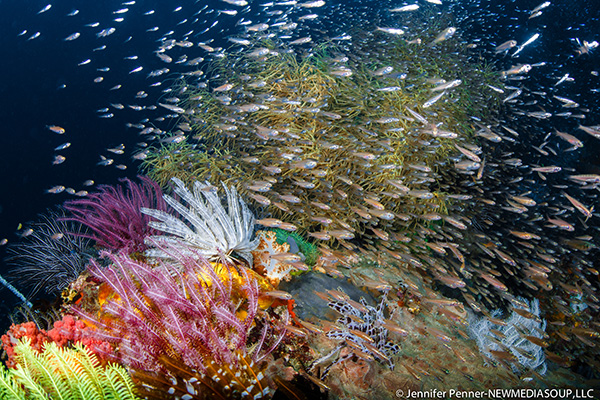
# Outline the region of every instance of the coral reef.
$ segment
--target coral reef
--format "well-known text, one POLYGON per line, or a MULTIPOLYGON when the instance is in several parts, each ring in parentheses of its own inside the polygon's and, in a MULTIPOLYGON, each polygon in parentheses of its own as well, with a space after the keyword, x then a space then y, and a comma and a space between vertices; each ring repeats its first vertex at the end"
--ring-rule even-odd
POLYGON ((78 226, 61 220, 62 212, 52 212, 41 216, 41 220, 32 225, 30 234, 17 244, 8 247, 7 262, 12 268, 8 276, 29 289, 26 293, 27 299, 33 299, 39 294, 54 295, 61 291, 85 270, 85 265, 90 257, 89 252, 90 241, 84 238, 85 232, 78 226))
POLYGON ((17 364, 15 368, 7 369, 0 365, 0 398, 30 400, 57 399, 87 400, 92 399, 137 400, 134 384, 126 370, 121 366, 113 364, 101 366, 96 356, 81 344, 77 344, 72 348, 62 348, 55 343, 47 343, 41 352, 33 348, 27 338, 15 346, 16 360, 17 364))
MULTIPOLYGON (((149 221, 149 226, 155 229, 173 235, 151 236, 146 238, 146 242, 168 243, 176 246, 182 251, 188 248, 194 248, 205 257, 215 259, 222 255, 226 257, 233 257, 237 255, 252 265, 251 251, 256 247, 257 241, 251 239, 254 225, 254 216, 235 189, 223 185, 227 199, 227 210, 222 204, 216 192, 215 188, 207 183, 194 182, 192 192, 186 188, 184 183, 179 178, 172 178, 174 192, 189 205, 187 207, 169 195, 164 195, 164 200, 188 222, 192 227, 164 211, 142 207, 141 212, 160 221, 149 221)), ((160 250, 148 250, 147 255, 156 257, 166 255, 160 250)))
POLYGON ((147 225, 151 218, 139 212, 141 207, 148 207, 165 212, 167 208, 166 204, 162 198, 162 191, 158 185, 149 178, 142 176, 137 176, 141 183, 135 183, 128 179, 123 179, 124 185, 115 186, 101 185, 98 192, 89 194, 87 198, 65 202, 64 208, 72 214, 63 219, 77 222, 89 228, 92 233, 81 233, 77 235, 94 240, 99 247, 114 251, 123 250, 130 253, 135 252, 140 253, 147 249, 143 240, 150 235, 157 234, 157 231, 147 225))
MULTIPOLYGON (((94 336, 112 343, 118 350, 114 359, 139 371, 138 377, 144 376, 145 387, 155 387, 154 391, 158 393, 165 388, 159 381, 162 374, 169 374, 179 381, 186 380, 201 393, 218 387, 218 393, 236 393, 234 397, 242 395, 237 385, 227 385, 225 371, 251 368, 249 364, 254 365, 278 345, 284 334, 270 315, 259 316, 259 284, 243 267, 236 268, 229 264, 209 264, 200 251, 189 248, 181 253, 180 248, 156 244, 169 258, 157 260, 157 266, 137 261, 124 254, 102 254, 110 259, 112 266, 104 268, 94 262, 90 270, 93 275, 112 289, 113 294, 108 296, 99 313, 94 315, 80 309, 76 312, 95 327, 94 336), (258 325, 262 328, 255 334, 257 341, 249 344, 249 335, 258 325)), ((256 365, 246 384, 239 382, 245 391, 252 387, 260 392, 260 367, 256 365)), ((281 323, 285 326, 287 317, 283 316, 281 323)))

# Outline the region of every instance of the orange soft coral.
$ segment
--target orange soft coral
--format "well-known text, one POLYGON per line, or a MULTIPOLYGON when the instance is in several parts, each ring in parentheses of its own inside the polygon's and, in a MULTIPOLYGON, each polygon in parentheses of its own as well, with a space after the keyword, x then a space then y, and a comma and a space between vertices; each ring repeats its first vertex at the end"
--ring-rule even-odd
POLYGON ((290 279, 290 271, 294 269, 292 265, 280 261, 270 256, 279 253, 288 253, 290 249, 289 243, 279 244, 276 241, 276 233, 272 231, 258 231, 257 236, 259 240, 259 244, 252 253, 253 259, 253 269, 261 275, 267 278, 276 288, 280 281, 290 279))

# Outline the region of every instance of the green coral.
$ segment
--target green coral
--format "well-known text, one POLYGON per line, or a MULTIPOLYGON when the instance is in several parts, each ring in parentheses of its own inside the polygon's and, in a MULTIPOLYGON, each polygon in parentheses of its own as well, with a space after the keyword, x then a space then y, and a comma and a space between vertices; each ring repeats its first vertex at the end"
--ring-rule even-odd
POLYGON ((316 263, 320 253, 317 247, 312 243, 308 241, 301 235, 295 232, 291 232, 280 229, 273 229, 276 234, 276 241, 280 244, 287 243, 288 237, 292 237, 292 238, 298 246, 299 250, 305 257, 305 263, 310 266, 314 266, 316 263))
POLYGON ((81 344, 77 344, 72 348, 62 348, 53 343, 46 344, 43 353, 38 353, 31 346, 27 339, 15 346, 18 363, 16 369, 9 369, 0 365, 0 399, 21 399, 25 400, 40 399, 82 400, 129 399, 139 399, 134 393, 134 384, 125 368, 115 364, 110 364, 105 367, 101 366, 96 356, 81 344))

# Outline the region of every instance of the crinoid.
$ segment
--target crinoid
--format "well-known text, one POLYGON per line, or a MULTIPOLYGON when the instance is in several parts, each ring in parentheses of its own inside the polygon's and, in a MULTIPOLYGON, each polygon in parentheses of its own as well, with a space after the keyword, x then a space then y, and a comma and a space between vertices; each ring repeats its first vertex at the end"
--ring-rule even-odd
POLYGON ((156 244, 170 258, 154 261, 152 265, 133 259, 122 253, 115 255, 103 252, 113 264, 105 269, 93 260, 90 271, 95 278, 106 283, 113 292, 106 301, 100 313, 95 315, 79 309, 74 310, 88 324, 95 327, 94 338, 110 342, 118 349, 115 359, 133 369, 141 391, 151 399, 164 399, 166 393, 188 399, 262 398, 271 392, 266 384, 263 359, 278 347, 285 334, 282 328, 290 322, 286 312, 279 322, 259 313, 260 285, 243 265, 237 269, 208 262, 198 249, 181 250, 172 246, 156 244))
POLYGON ((13 281, 18 279, 20 286, 25 285, 29 289, 25 294, 27 298, 32 299, 41 293, 51 295, 60 292, 83 272, 90 257, 89 250, 91 244, 90 240, 86 239, 81 225, 62 220, 63 213, 52 212, 41 216, 41 220, 31 226, 32 233, 21 242, 8 247, 7 263, 13 267, 9 274, 13 281))
POLYGON ((123 185, 113 186, 101 185, 98 192, 89 194, 86 198, 66 202, 64 206, 70 214, 63 219, 75 221, 89 228, 89 232, 84 234, 83 236, 94 240, 98 246, 112 251, 143 252, 146 248, 144 241, 145 237, 158 233, 147 226, 150 218, 140 213, 140 207, 150 207, 160 210, 166 210, 166 203, 161 199, 162 192, 158 184, 146 177, 139 175, 140 184, 127 179, 122 179, 123 185))
MULTIPOLYGON (((193 192, 187 189, 184 183, 179 178, 171 178, 174 185, 173 190, 188 206, 168 195, 163 196, 166 202, 184 218, 191 226, 179 219, 163 211, 146 208, 141 208, 141 212, 158 220, 149 222, 149 226, 155 229, 170 234, 148 237, 147 243, 157 242, 170 243, 185 252, 190 247, 197 250, 204 256, 210 259, 215 259, 223 256, 229 259, 234 258, 233 254, 245 260, 251 265, 252 261, 251 251, 257 246, 257 240, 251 240, 254 224, 254 216, 246 204, 241 198, 234 187, 229 188, 223 184, 227 199, 227 209, 222 203, 214 187, 207 183, 203 184, 199 182, 193 183, 193 192)), ((165 253, 159 249, 150 249, 146 254, 155 257, 166 257, 165 253)))

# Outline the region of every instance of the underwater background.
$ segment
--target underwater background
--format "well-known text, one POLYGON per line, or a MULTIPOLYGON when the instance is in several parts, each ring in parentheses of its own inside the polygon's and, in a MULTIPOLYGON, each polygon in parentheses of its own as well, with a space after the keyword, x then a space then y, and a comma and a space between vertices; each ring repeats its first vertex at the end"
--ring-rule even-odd
MULTIPOLYGON (((267 363, 264 396, 293 396, 298 393, 344 398, 393 396, 396 389, 510 387, 599 388, 598 257, 598 195, 600 180, 600 2, 519 0, 411 1, 99 1, 0 1, 0 46, 5 60, 0 65, 3 125, 0 136, 0 273, 33 303, 33 312, 50 324, 69 314, 105 330, 92 336, 96 356, 125 365, 136 382, 152 382, 156 399, 170 388, 160 386, 147 372, 180 359, 141 361, 126 353, 103 357, 119 346, 111 337, 130 334, 102 320, 95 298, 112 296, 59 280, 60 290, 35 289, 35 277, 20 275, 19 255, 43 228, 35 224, 66 201, 75 201, 65 213, 70 224, 54 241, 91 221, 89 204, 79 203, 104 184, 122 188, 128 195, 138 190, 123 178, 139 183, 143 207, 163 211, 136 213, 146 225, 132 248, 102 240, 89 230, 80 272, 91 258, 96 272, 84 272, 86 282, 103 282, 102 268, 118 265, 123 276, 138 265, 185 266, 172 274, 195 274, 199 267, 210 278, 198 278, 197 287, 221 280, 238 282, 219 294, 219 301, 241 302, 225 319, 232 324, 222 331, 224 339, 239 325, 226 318, 239 318, 248 325, 228 363, 239 366, 242 360, 267 363), (169 207, 185 200, 195 181, 217 186, 229 214, 233 204, 245 204, 259 223, 247 225, 245 208, 232 216, 235 234, 243 243, 213 252, 145 241, 173 233, 174 217, 198 233, 193 221, 169 207), (274 278, 256 263, 273 264, 297 266, 274 278), (230 272, 206 272, 205 258, 230 272), (468 366, 461 372, 445 372, 456 359, 468 366), (260 242, 270 255, 248 256, 260 242), (77 293, 75 300, 60 297, 66 287, 77 293), (226 198, 221 182, 238 191, 226 198), (162 191, 174 197, 168 205, 160 201, 162 191), (147 174, 161 189, 139 178, 147 174), (402 132, 420 132, 414 141, 402 132), (455 143, 443 130, 459 135, 455 143), (490 325, 490 318, 511 323, 490 325), (522 351, 510 352, 519 340, 522 351), (513 334, 515 343, 501 340, 513 334)), ((22 301, 7 288, 1 288, 1 333, 26 320, 22 301)), ((210 187, 195 193, 211 213, 218 209, 210 187)), ((147 271, 135 273, 131 280, 169 279, 147 271)), ((183 361, 193 370, 197 361, 192 357, 183 361)), ((75 247, 62 256, 80 257, 75 247)), ((224 397, 244 397, 234 390, 224 397)))

